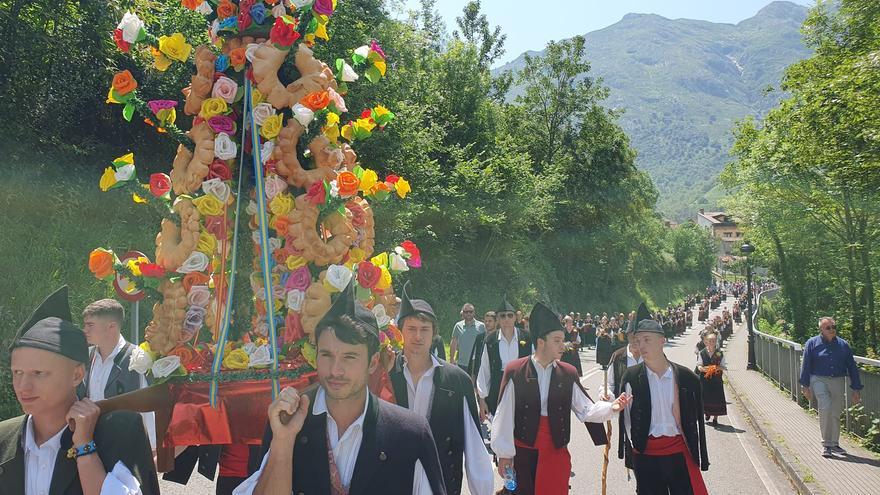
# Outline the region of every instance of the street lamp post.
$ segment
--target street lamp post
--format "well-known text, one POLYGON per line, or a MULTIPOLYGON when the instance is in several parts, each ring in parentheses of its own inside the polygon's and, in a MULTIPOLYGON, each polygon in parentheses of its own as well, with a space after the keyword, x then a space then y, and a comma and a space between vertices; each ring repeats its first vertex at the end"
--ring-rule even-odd
POLYGON ((748 360, 747 369, 752 370, 757 370, 755 359, 755 339, 753 325, 753 301, 752 278, 751 265, 749 255, 755 251, 755 247, 746 241, 739 249, 745 255, 746 259, 747 289, 747 311, 748 347, 748 360))

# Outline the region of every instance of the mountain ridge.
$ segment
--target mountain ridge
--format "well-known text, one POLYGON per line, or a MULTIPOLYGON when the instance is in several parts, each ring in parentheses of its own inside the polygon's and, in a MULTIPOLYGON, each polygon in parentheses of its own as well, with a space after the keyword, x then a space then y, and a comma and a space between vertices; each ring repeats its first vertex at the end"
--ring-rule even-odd
MULTIPOLYGON (((679 220, 693 217, 698 208, 715 208, 718 194, 716 178, 729 158, 729 150, 733 140, 732 130, 736 122, 748 116, 761 117, 783 97, 779 91, 767 92, 768 87, 778 87, 785 67, 811 54, 801 41, 800 27, 808 12, 807 7, 784 1, 775 1, 762 8, 753 16, 734 24, 688 19, 669 19, 656 14, 628 13, 615 24, 586 34, 587 58, 591 64, 590 77, 601 78, 610 91, 606 106, 624 110, 619 122, 631 137, 633 147, 638 151, 637 165, 651 175, 661 195, 658 207, 665 216, 679 220)), ((497 74, 509 70, 517 71, 523 67, 526 53, 541 55, 544 51, 528 51, 493 71, 497 74)), ((515 98, 521 91, 514 86, 507 97, 515 98)))

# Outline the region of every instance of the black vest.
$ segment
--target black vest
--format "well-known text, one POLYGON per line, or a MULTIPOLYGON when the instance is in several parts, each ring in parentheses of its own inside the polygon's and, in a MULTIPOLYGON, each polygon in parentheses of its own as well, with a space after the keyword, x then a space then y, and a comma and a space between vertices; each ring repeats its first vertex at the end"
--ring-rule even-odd
MULTIPOLYGON (((670 362, 673 369, 675 384, 678 388, 680 417, 682 433, 689 450, 695 462, 699 464, 702 470, 708 470, 709 463, 707 455, 701 386, 699 379, 693 372, 678 364, 670 362)), ((651 423, 651 399, 646 364, 643 362, 630 368, 625 372, 621 381, 621 390, 626 390, 626 384, 631 385, 633 397, 630 410, 631 426, 630 434, 627 434, 624 423, 624 415, 620 415, 621 433, 619 437, 629 458, 633 449, 638 452, 644 451, 647 444, 651 423)))
MULTIPOLYGON (((129 392, 141 389, 140 374, 133 370, 129 370, 129 366, 131 354, 135 346, 127 341, 126 344, 114 358, 113 366, 108 377, 104 391, 104 397, 107 399, 129 392)), ((92 391, 88 390, 91 372, 91 363, 93 363, 97 352, 97 347, 91 347, 89 350, 89 365, 87 368, 86 376, 77 391, 80 398, 89 397, 92 391)))
MULTIPOLYGON (((411 494, 413 486, 415 462, 420 461, 426 473, 433 493, 442 495, 446 493, 436 449, 429 425, 425 419, 401 407, 378 399, 372 394, 368 394, 369 403, 363 425, 363 436, 349 488, 348 495, 370 495, 378 493, 393 495, 411 494)), ((293 495, 325 495, 330 493, 330 477, 326 423, 326 413, 315 416, 312 412, 316 391, 309 394, 311 400, 309 412, 302 429, 297 436, 294 447, 293 495)), ((267 426, 263 442, 263 456, 268 450, 272 440, 271 428, 267 426)))
MULTIPOLYGON (((479 423, 473 386, 469 376, 458 367, 441 360, 441 365, 434 370, 433 379, 434 388, 428 420, 437 448, 448 495, 457 495, 461 492, 463 467, 463 458, 465 446, 465 425, 462 421, 462 400, 466 401, 473 420, 479 431, 479 423)), ((403 370, 404 364, 402 354, 390 373, 390 377, 397 404, 402 407, 409 408, 408 400, 407 385, 403 370)))
MULTIPOLYGON (((499 344, 499 336, 500 328, 486 334, 485 343, 490 369, 490 389, 488 395, 485 399, 490 412, 494 414, 496 410, 500 392, 502 379, 504 372, 500 355, 499 344)), ((518 356, 520 358, 526 357, 531 355, 531 338, 527 331, 517 330, 518 345, 519 349, 518 356)))

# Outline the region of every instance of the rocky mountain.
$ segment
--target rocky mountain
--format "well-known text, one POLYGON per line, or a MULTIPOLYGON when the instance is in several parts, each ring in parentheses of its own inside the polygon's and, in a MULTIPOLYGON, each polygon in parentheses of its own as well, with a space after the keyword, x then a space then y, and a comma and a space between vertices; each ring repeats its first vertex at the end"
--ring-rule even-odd
MULTIPOLYGON (((778 86, 785 67, 811 54, 803 44, 800 29, 808 11, 806 7, 778 0, 763 8, 754 16, 735 25, 685 19, 671 20, 654 14, 628 14, 615 24, 586 34, 588 57, 592 65, 590 77, 601 77, 612 92, 606 105, 624 110, 621 122, 638 154, 637 164, 650 173, 661 194, 659 208, 664 215, 677 219, 692 218, 699 207, 713 209, 721 192, 716 188, 716 177, 730 158, 729 150, 733 140, 732 129, 736 122, 747 116, 762 116, 782 98, 778 86)), ((494 71, 519 70, 524 64, 524 54, 494 71)), ((511 99, 518 94, 518 88, 511 89, 511 99)), ((542 52, 530 52, 529 56, 540 56, 542 52)))

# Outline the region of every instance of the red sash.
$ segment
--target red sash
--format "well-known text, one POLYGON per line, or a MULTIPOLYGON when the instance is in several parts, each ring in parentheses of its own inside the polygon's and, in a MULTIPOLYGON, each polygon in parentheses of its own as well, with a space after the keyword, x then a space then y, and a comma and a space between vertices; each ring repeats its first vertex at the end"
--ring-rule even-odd
POLYGON ((672 437, 659 437, 649 436, 647 442, 645 451, 641 453, 642 455, 655 456, 665 456, 677 454, 682 454, 685 458, 692 489, 694 495, 708 495, 700 470, 693 458, 682 435, 672 437))
POLYGON ((520 448, 538 450, 534 491, 527 492, 544 495, 564 495, 569 493, 569 481, 571 469, 570 453, 566 447, 557 449, 554 444, 550 429, 548 416, 541 416, 537 436, 533 445, 528 445, 516 439, 514 444, 520 448))

